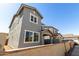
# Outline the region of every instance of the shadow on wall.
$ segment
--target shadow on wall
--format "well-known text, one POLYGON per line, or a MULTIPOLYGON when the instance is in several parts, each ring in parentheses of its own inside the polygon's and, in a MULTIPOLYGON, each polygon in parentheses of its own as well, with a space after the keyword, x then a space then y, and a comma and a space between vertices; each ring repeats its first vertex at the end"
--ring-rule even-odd
POLYGON ((44 39, 44 44, 51 44, 51 39, 44 39))
POLYGON ((60 40, 58 39, 44 39, 44 44, 50 44, 53 43, 51 44, 60 43, 60 40))
POLYGON ((60 43, 60 40, 58 39, 53 39, 53 43, 60 43))

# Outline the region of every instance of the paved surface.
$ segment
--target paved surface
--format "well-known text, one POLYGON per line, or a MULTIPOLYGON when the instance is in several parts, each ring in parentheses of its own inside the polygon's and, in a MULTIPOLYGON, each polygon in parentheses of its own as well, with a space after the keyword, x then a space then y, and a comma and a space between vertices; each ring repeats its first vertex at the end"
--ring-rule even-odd
POLYGON ((75 46, 71 54, 71 56, 79 56, 79 45, 75 46))

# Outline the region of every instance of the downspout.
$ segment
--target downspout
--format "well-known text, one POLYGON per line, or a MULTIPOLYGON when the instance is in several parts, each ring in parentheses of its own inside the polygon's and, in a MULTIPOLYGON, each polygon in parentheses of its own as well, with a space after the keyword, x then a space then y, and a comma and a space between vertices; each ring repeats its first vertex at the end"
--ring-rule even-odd
POLYGON ((53 35, 52 40, 53 42, 52 43, 54 44, 54 28, 53 30, 53 34, 52 37, 53 35))
POLYGON ((52 45, 52 36, 50 36, 51 43, 52 45))
POLYGON ((43 46, 44 42, 42 36, 42 32, 43 30, 41 25, 41 29, 40 34, 41 41, 40 41, 43 46))
MULTIPOLYGON (((65 56, 69 55, 68 54, 66 47, 65 41, 64 40, 64 44, 65 52, 65 56)), ((63 39, 64 39, 64 38, 63 37, 63 39)))

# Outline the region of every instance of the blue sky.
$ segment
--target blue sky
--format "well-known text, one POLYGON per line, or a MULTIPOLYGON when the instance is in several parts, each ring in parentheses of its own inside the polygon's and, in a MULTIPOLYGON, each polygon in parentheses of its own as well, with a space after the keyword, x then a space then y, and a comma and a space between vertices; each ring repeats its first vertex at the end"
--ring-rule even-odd
MULTIPOLYGON (((68 3, 64 4, 65 3, 61 4, 59 3, 57 4, 53 3, 49 4, 51 3, 47 4, 43 3, 45 4, 31 4, 33 3, 29 4, 30 3, 26 4, 37 8, 39 11, 43 16, 44 17, 42 21, 44 24, 53 26, 57 28, 58 28, 60 33, 65 34, 69 33, 70 35, 70 33, 75 34, 79 34, 79 4, 75 4, 77 3, 73 4, 66 4, 68 3)), ((21 4, 17 3, 12 4, 10 3, 8 4, 0 4, 0 32, 9 32, 9 31, 8 27, 12 19, 12 17, 16 12, 21 4)))

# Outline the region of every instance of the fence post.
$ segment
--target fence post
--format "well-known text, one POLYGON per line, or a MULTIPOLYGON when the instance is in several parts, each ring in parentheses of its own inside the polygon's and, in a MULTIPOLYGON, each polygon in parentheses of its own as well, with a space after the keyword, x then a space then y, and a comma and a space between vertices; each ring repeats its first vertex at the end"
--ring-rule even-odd
POLYGON ((68 55, 68 52, 67 51, 65 41, 64 43, 65 51, 65 55, 68 55))

